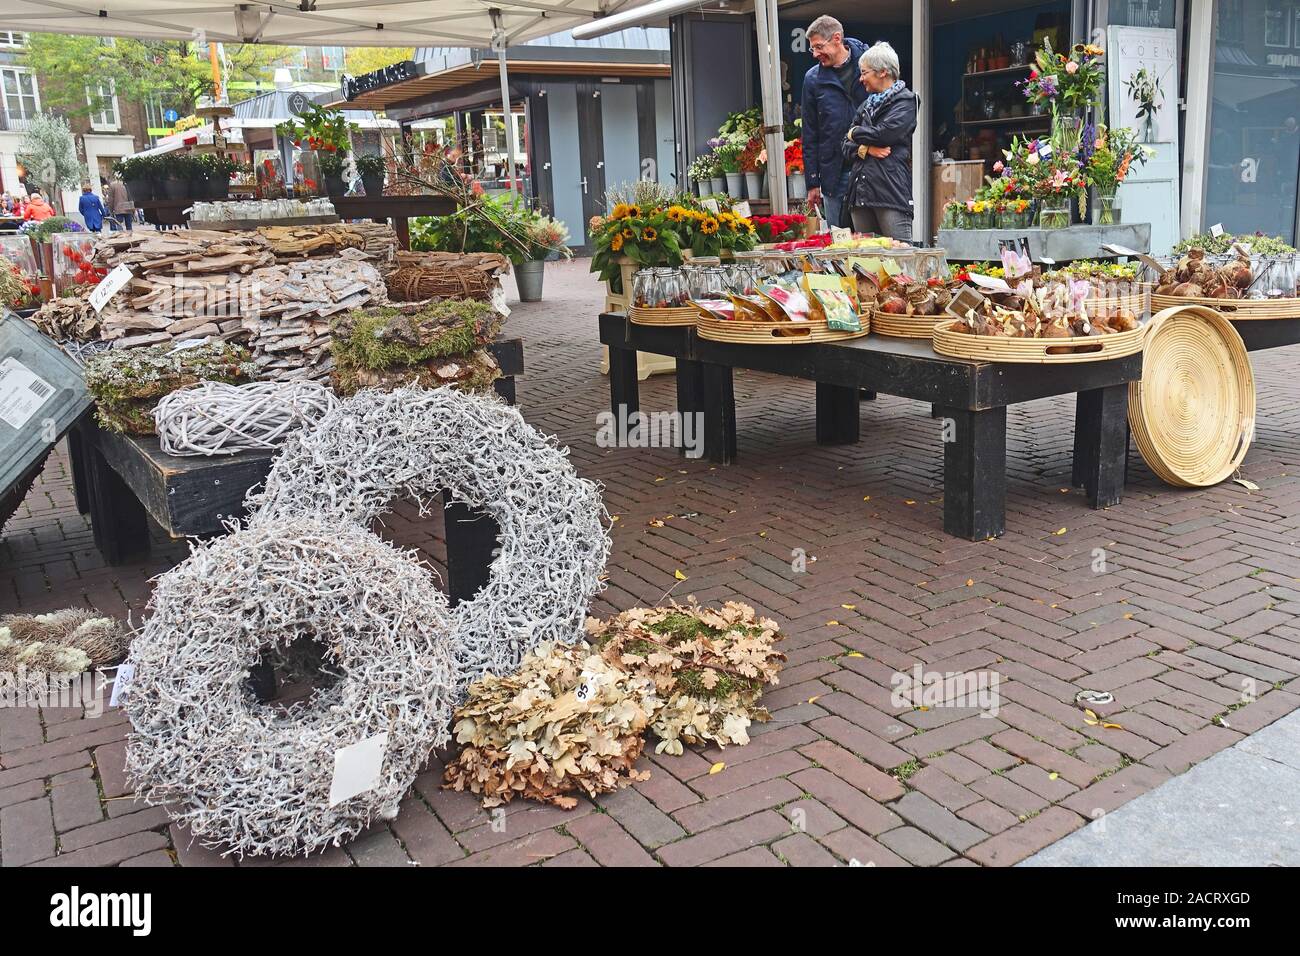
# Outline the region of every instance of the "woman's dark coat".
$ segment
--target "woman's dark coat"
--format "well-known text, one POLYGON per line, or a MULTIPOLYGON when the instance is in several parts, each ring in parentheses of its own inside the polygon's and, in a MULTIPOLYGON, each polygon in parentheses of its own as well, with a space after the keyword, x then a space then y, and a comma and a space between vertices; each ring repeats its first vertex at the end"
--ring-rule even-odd
POLYGON ((918 98, 910 89, 904 89, 885 102, 873 118, 868 119, 868 105, 865 101, 857 110, 847 139, 842 142, 842 153, 846 161, 853 160, 853 176, 847 200, 851 207, 882 208, 913 212, 911 142, 916 126, 918 98), (873 157, 857 158, 857 149, 863 145, 891 147, 891 154, 883 159, 873 157))

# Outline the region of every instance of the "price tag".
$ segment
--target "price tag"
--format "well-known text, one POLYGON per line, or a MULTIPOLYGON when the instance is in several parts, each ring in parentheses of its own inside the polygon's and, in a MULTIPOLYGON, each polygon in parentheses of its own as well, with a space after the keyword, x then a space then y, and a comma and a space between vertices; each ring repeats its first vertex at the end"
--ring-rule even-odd
POLYGON ((717 200, 712 198, 706 198, 701 201, 701 205, 716 215, 719 211, 719 206, 717 200))
POLYGON ((386 731, 345 747, 335 750, 334 769, 329 798, 329 806, 333 807, 351 798, 375 788, 379 784, 388 736, 386 731))
POLYGON ((744 218, 751 218, 751 212, 749 201, 742 201, 734 205, 732 211, 738 216, 744 218))
POLYGON ((0 365, 0 419, 15 429, 21 429, 45 402, 55 394, 56 390, 14 357, 7 357, 0 365))
POLYGON ((601 675, 585 670, 580 673, 580 682, 575 691, 575 696, 577 701, 585 704, 594 698, 599 688, 601 680, 601 675))
POLYGON ((120 264, 108 273, 91 292, 88 297, 89 302, 98 314, 110 299, 128 283, 133 275, 129 267, 124 264, 120 264))
POLYGON ((124 662, 116 670, 109 703, 109 707, 118 707, 122 698, 128 689, 134 673, 134 664, 130 662, 124 662))
POLYGON ((1221 223, 1217 223, 1210 227, 1210 234, 1215 237, 1223 235, 1224 231, 1221 223))
POLYGON ((969 321, 972 313, 980 309, 986 301, 984 296, 967 286, 963 286, 957 293, 947 307, 946 311, 955 317, 964 321, 969 321))
POLYGON ((1056 265, 1056 259, 1046 256, 1039 256, 1039 262, 1045 265, 1052 266, 1056 265))
POLYGON ((1054 150, 1050 144, 1045 143, 1038 148, 1038 155, 1041 161, 1045 161, 1050 160, 1054 154, 1054 150))

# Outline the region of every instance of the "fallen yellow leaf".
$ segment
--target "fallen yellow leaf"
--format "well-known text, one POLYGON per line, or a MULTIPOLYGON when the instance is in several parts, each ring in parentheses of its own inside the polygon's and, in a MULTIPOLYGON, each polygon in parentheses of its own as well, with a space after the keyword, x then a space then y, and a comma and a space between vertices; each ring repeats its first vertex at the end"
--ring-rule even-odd
POLYGON ((974 585, 974 583, 975 583, 973 579, 967 579, 966 584, 966 586, 970 587, 974 585))
POLYGON ((666 478, 662 476, 659 476, 654 479, 655 482, 661 482, 666 480, 666 478))
POLYGON ((927 712, 931 709, 925 705, 921 705, 916 708, 920 711, 927 712))
POLYGON ((647 523, 649 526, 659 528, 664 527, 664 521, 659 519, 653 519, 647 523))
POLYGON ((905 505, 912 506, 916 504, 915 500, 905 499, 904 502, 905 505))
POLYGON ((686 580, 687 576, 679 569, 674 571, 674 576, 678 581, 686 580))
POLYGON ((1086 719, 1084 724, 1091 726, 1095 726, 1098 724, 1098 720, 1086 719))
POLYGON ((711 775, 721 772, 725 768, 726 764, 723 762, 715 762, 711 767, 708 773, 711 775))
POLYGON ((764 538, 768 535, 766 531, 761 531, 763 532, 759 532, 758 536, 764 538))
POLYGON ((829 627, 838 626, 841 624, 838 620, 828 620, 825 626, 829 627))
POLYGON ((811 704, 815 702, 822 695, 814 695, 807 700, 807 703, 811 704))
POLYGON ((1093 719, 1098 719, 1098 715, 1093 711, 1091 709, 1085 708, 1084 711, 1087 716, 1093 719))
POLYGON ((1102 727, 1105 729, 1123 729, 1123 727, 1116 723, 1104 722, 1106 723, 1102 723, 1102 727))
POLYGON ((1049 780, 1055 780, 1059 778, 1059 773, 1055 772, 1051 772, 1048 776, 1049 776, 1049 780))
POLYGON ((852 658, 862 658, 865 656, 859 652, 853 651, 847 654, 846 656, 852 658))
POLYGON ((611 517, 611 521, 615 521, 615 522, 620 520, 620 516, 618 515, 612 515, 611 517))
POLYGON ((864 496, 863 501, 867 501, 871 500, 871 495, 866 495, 868 496, 864 496))
POLYGON ((855 604, 841 604, 841 608, 851 610, 857 609, 855 604))
POLYGON ((1127 613, 1123 615, 1123 619, 1124 619, 1128 620, 1133 618, 1135 616, 1131 613, 1127 613))
POLYGON ((1063 535, 1067 532, 1067 528, 1063 527, 1052 533, 1057 536, 1063 535))

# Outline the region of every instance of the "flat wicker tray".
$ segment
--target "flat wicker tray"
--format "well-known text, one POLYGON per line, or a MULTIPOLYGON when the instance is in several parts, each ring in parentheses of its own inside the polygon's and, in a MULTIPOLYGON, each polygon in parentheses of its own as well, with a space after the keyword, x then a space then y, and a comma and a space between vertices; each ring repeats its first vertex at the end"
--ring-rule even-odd
POLYGON ((700 337, 714 341, 739 344, 790 345, 844 341, 862 337, 871 332, 871 321, 868 315, 860 316, 862 331, 850 332, 831 330, 824 320, 812 320, 805 322, 766 322, 754 320, 721 320, 700 315, 697 322, 697 333, 700 337))
POLYGON ((1216 310, 1234 321, 1249 320, 1289 319, 1300 318, 1300 298, 1283 299, 1241 300, 1163 295, 1152 293, 1151 298, 1153 312, 1190 305, 1204 306, 1216 310))
POLYGON ((1243 460, 1253 438, 1256 409, 1256 397, 1252 369, 1241 337, 1224 316, 1205 306, 1185 305, 1160 311, 1148 322, 1141 380, 1129 384, 1128 416, 1134 441, 1151 470, 1166 483, 1182 487, 1207 487, 1231 477, 1243 460))
POLYGON ((935 325, 950 318, 947 314, 931 316, 912 315, 911 316, 885 312, 877 309, 873 311, 871 319, 871 331, 878 334, 894 337, 928 339, 932 338, 935 325))
POLYGON ((677 308, 652 308, 633 306, 629 311, 628 316, 630 321, 635 324, 654 326, 695 326, 699 314, 694 307, 677 308))
POLYGON ((1111 360, 1141 351, 1145 326, 1129 331, 1091 337, 1072 337, 1051 339, 984 336, 950 331, 956 320, 940 322, 935 326, 932 339, 934 350, 943 355, 974 360, 1034 364, 1063 364, 1111 360), (1049 349, 1070 348, 1071 352, 1048 354, 1049 349))

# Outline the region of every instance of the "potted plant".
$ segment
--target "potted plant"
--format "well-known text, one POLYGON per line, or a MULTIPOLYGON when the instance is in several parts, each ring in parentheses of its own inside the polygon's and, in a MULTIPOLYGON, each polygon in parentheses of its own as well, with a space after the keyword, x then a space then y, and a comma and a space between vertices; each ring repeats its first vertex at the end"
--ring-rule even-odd
POLYGON ((746 194, 749 199, 762 199, 762 190, 765 171, 766 150, 760 138, 756 137, 749 140, 744 146, 740 155, 740 167, 745 176, 746 194))
POLYGON ((741 168, 741 154, 744 148, 743 144, 727 141, 718 147, 716 151, 720 167, 726 180, 726 194, 734 198, 743 198, 743 174, 741 168))
POLYGON ((154 197, 153 168, 156 164, 155 157, 130 157, 114 161, 113 171, 123 182, 133 203, 150 202, 154 197))
POLYGON ((712 193, 712 181, 717 171, 717 164, 714 155, 712 151, 698 155, 688 166, 688 176, 696 184, 698 195, 704 198, 712 193))
POLYGON ((1097 225, 1109 225, 1120 222, 1118 188, 1135 162, 1140 165, 1147 160, 1147 147, 1136 144, 1133 132, 1127 128, 1108 129, 1104 126, 1099 126, 1095 143, 1085 144, 1087 159, 1085 170, 1087 178, 1093 189, 1092 221, 1097 225))
POLYGON ((171 200, 190 199, 192 160, 187 156, 171 153, 161 155, 158 170, 162 181, 164 198, 171 200))
POLYGON ((1045 39, 1042 47, 1036 53, 1035 65, 1031 68, 1028 79, 1021 83, 1025 96, 1034 106, 1050 105, 1052 116, 1052 144, 1057 152, 1073 156, 1078 150, 1087 111, 1096 104, 1105 75, 1104 49, 1092 44, 1075 44, 1068 54, 1053 52, 1049 40, 1045 39))
POLYGON ((314 151, 320 175, 324 181, 327 194, 334 199, 345 195, 346 187, 343 176, 346 152, 350 145, 350 136, 360 128, 346 119, 340 109, 309 104, 297 121, 290 120, 277 125, 276 130, 279 135, 288 137, 299 149, 314 151))
POLYGON ((361 179, 366 197, 380 197, 383 193, 386 165, 386 158, 382 155, 354 155, 354 162, 357 172, 361 179))
POLYGON ((317 150, 317 162, 324 184, 326 194, 331 198, 340 198, 346 195, 347 188, 344 178, 344 171, 346 163, 345 155, 341 151, 329 149, 317 150))
POLYGON ((807 199, 806 181, 804 175, 805 169, 801 137, 786 142, 785 151, 785 166, 787 181, 787 193, 790 199, 807 199))
POLYGON ((524 302, 542 301, 545 260, 556 254, 568 259, 573 254, 567 245, 569 230, 563 222, 536 212, 525 214, 525 233, 529 247, 527 255, 517 252, 511 256, 515 267, 516 281, 520 300, 524 302))

